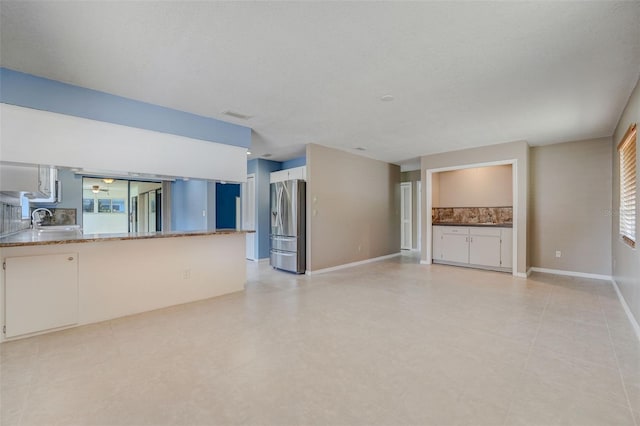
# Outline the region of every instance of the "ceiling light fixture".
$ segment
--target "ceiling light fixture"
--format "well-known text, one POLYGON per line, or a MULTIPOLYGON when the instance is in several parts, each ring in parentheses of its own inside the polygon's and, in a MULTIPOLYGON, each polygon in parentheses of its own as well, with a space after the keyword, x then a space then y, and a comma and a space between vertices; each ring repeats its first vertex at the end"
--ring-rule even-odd
POLYGON ((386 94, 380 97, 381 102, 382 101, 387 102, 392 101, 394 100, 394 96, 390 94, 386 94))
POLYGON ((251 155, 251 151, 247 150, 246 154, 249 155, 251 155))
POLYGON ((92 192, 96 194, 100 192, 100 188, 99 185, 93 185, 91 191, 92 189, 92 192))
POLYGON ((229 110, 225 111, 223 111, 222 114, 225 115, 235 118, 243 120, 247 120, 251 118, 252 118, 252 116, 233 111, 229 110))
POLYGON ((110 184, 114 182, 114 179, 112 178, 106 178, 101 180, 103 181, 103 182, 107 184, 110 184))

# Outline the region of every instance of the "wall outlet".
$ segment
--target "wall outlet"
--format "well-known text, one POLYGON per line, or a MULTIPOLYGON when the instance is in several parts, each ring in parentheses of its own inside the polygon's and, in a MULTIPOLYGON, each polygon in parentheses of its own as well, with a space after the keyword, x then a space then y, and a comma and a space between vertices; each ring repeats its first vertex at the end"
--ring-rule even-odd
POLYGON ((182 278, 186 280, 191 278, 191 270, 189 269, 184 269, 182 273, 182 278))
POLYGON ((560 258, 562 255, 561 251, 556 251, 555 253, 555 257, 558 258, 560 258))

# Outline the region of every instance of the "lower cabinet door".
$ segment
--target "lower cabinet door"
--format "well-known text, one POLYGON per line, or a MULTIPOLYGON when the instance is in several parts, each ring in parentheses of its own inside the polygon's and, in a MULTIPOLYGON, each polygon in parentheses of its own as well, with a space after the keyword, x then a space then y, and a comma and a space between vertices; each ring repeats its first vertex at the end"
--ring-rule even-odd
POLYGON ((487 266, 500 267, 500 261, 501 249, 500 236, 484 236, 472 235, 470 237, 469 252, 469 262, 470 264, 487 266))
POLYGON ((462 263, 469 263, 469 247, 468 236, 464 235, 460 235, 442 234, 442 237, 440 245, 441 257, 440 259, 446 261, 462 263))
POLYGON ((74 324, 78 322, 78 253, 67 253, 66 254, 14 257, 5 258, 6 265, 5 280, 5 294, 6 338, 74 324))
POLYGON ((512 229, 506 228, 501 229, 501 266, 507 268, 512 268, 513 264, 513 257, 512 253, 513 243, 513 236, 512 229))

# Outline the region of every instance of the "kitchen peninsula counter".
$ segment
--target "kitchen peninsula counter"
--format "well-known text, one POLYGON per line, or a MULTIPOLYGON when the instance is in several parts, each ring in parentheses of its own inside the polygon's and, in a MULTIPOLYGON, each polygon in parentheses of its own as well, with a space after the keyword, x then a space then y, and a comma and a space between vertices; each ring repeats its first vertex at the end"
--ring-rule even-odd
POLYGON ((83 234, 79 233, 75 234, 70 232, 49 232, 39 233, 36 231, 29 229, 4 237, 0 238, 0 248, 5 247, 35 246, 38 245, 53 245, 83 243, 115 241, 130 240, 153 239, 185 237, 239 234, 253 233, 256 231, 250 230, 239 230, 231 229, 188 231, 139 232, 127 233, 83 234))
POLYGON ((0 239, 0 257, 6 268, 0 276, 0 318, 5 318, 6 334, 0 334, 0 341, 20 338, 76 326, 88 324, 232 293, 243 291, 246 281, 246 234, 252 232, 232 230, 114 234, 71 235, 67 232, 38 233, 31 229, 0 239))
POLYGON ((447 222, 435 222, 431 224, 434 226, 445 226, 468 227, 485 227, 506 228, 512 228, 514 224, 510 223, 469 223, 447 222))

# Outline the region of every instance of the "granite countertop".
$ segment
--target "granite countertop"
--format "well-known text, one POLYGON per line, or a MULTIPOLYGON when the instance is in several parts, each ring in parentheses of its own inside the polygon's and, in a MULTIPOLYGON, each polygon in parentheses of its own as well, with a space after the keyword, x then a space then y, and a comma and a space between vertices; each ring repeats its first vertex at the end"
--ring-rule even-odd
POLYGON ((123 233, 99 234, 83 234, 80 232, 61 232, 39 233, 31 229, 28 229, 12 235, 0 238, 0 247, 11 247, 41 245, 52 245, 82 243, 125 240, 166 238, 199 236, 239 234, 255 233, 255 230, 246 230, 224 229, 216 230, 182 231, 145 232, 123 233))
POLYGON ((443 222, 439 222, 437 223, 432 223, 433 226, 451 226, 474 227, 491 227, 510 228, 514 227, 512 223, 465 223, 443 222))

